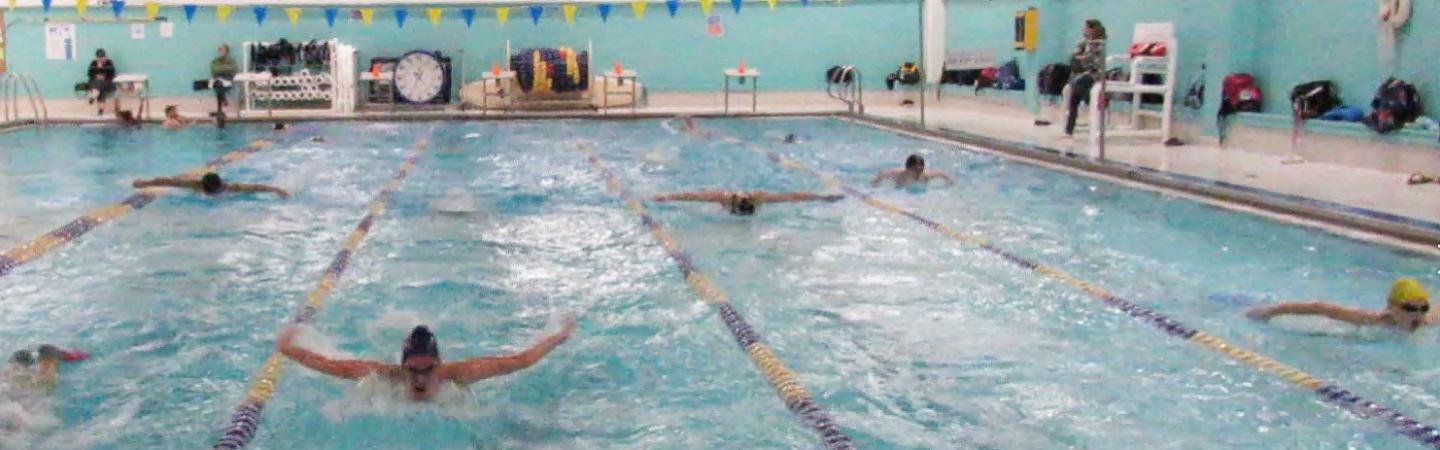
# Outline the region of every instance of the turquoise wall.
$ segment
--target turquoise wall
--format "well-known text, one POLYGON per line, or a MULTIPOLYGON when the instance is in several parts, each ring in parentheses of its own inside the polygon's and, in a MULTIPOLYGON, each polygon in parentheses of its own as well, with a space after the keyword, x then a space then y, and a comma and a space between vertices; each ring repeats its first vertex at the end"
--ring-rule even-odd
POLYGON ((1084 18, 1097 18, 1106 24, 1109 34, 1109 54, 1124 53, 1130 42, 1136 22, 1175 22, 1180 46, 1179 95, 1204 64, 1208 90, 1205 110, 1185 114, 1213 124, 1223 76, 1237 71, 1255 74, 1266 96, 1266 113, 1289 114, 1288 94, 1291 87, 1308 80, 1331 79, 1338 84, 1345 102, 1367 108, 1376 86, 1391 73, 1417 85, 1428 111, 1440 115, 1440 91, 1436 91, 1440 68, 1440 7, 1432 2, 1415 2, 1413 19, 1400 36, 1395 67, 1385 67, 1377 56, 1375 6, 1372 1, 1315 0, 1301 1, 1211 0, 948 0, 947 45, 953 48, 995 47, 1002 61, 1016 56, 1030 79, 1043 64, 1066 61, 1079 38, 1084 18), (1013 13, 1032 5, 1041 9, 1040 48, 1031 55, 1011 49, 1013 13))
MULTIPOLYGON (((359 48, 362 63, 373 56, 396 56, 410 49, 440 49, 463 61, 465 71, 473 78, 503 58, 504 41, 509 39, 514 47, 569 45, 582 48, 588 38, 594 41, 596 63, 608 68, 614 59, 639 72, 649 89, 677 91, 719 90, 723 68, 734 67, 741 58, 762 72, 762 89, 822 89, 824 70, 833 65, 854 64, 867 74, 867 88, 883 88, 883 75, 902 61, 918 58, 918 9, 913 2, 816 3, 806 7, 787 3, 769 11, 763 2, 746 3, 737 16, 726 1, 716 1, 713 9, 722 16, 726 34, 720 37, 706 35, 706 21, 696 3, 683 3, 676 18, 669 17, 663 3, 651 2, 642 20, 634 18, 628 3, 616 3, 607 23, 601 21, 594 6, 581 6, 574 25, 566 25, 559 7, 548 7, 539 25, 533 25, 524 7, 512 8, 509 22, 503 27, 496 22, 493 8, 480 7, 473 27, 468 29, 451 7, 438 27, 430 25, 422 7, 412 7, 404 29, 397 29, 391 9, 378 8, 372 27, 345 18, 345 9, 333 29, 326 26, 322 9, 306 9, 298 25, 291 25, 281 9, 272 7, 263 26, 257 25, 249 8, 237 8, 225 23, 217 23, 213 8, 201 8, 192 25, 185 23, 180 8, 167 8, 160 13, 178 21, 173 39, 158 39, 158 25, 150 24, 145 40, 130 40, 128 24, 90 23, 77 27, 80 55, 92 55, 96 48, 104 47, 122 72, 141 72, 151 76, 153 90, 159 95, 190 95, 190 81, 208 76, 208 62, 222 41, 237 49, 246 40, 338 38, 359 48)), ((70 96, 73 84, 82 80, 89 59, 70 61, 44 60, 41 15, 39 10, 23 10, 7 15, 11 70, 36 75, 46 96, 70 96)), ((104 18, 110 12, 94 6, 88 15, 104 18)), ((68 7, 54 15, 74 15, 68 7)), ((128 14, 144 14, 138 7, 128 14)))

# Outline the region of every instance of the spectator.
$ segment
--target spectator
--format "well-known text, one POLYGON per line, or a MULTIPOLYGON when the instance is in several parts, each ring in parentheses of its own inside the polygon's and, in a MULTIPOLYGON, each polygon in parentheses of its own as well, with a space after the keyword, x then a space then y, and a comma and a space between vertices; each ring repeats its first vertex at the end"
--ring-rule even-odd
MULTIPOLYGON (((108 58, 104 49, 97 49, 95 58, 89 66, 87 72, 87 86, 89 90, 89 104, 98 104, 98 115, 102 117, 105 113, 105 101, 115 93, 116 87, 114 80, 116 76, 116 71, 113 61, 108 58)), ((116 110, 120 109, 117 100, 116 110)))

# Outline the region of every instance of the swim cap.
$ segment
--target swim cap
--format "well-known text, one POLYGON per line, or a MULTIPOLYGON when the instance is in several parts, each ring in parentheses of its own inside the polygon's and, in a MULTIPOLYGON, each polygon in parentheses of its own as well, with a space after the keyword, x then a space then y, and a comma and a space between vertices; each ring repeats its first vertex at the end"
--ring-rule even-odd
POLYGON ((1406 277, 1400 277, 1393 284, 1388 297, 1388 304, 1391 306, 1398 306, 1408 302, 1416 301, 1428 303, 1428 293, 1419 282, 1416 278, 1406 277))
POLYGON ((11 363, 17 363, 23 366, 31 366, 34 362, 34 355, 28 350, 18 350, 12 354, 11 363))
POLYGON ((737 195, 735 199, 731 203, 730 208, 730 212, 736 215, 747 216, 755 214, 758 204, 752 195, 737 195))
POLYGON ((438 345, 432 332, 424 325, 419 325, 414 328, 409 336, 406 338, 401 360, 402 365, 407 360, 413 356, 431 356, 439 359, 438 345))
POLYGON ((223 181, 219 175, 214 172, 208 172, 201 177, 202 191, 208 194, 214 194, 220 192, 223 187, 223 181))

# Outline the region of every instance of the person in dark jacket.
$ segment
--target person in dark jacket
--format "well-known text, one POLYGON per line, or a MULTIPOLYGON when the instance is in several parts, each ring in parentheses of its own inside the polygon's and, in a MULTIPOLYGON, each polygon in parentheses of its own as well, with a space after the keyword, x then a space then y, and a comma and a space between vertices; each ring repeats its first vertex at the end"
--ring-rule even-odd
MULTIPOLYGON (((105 112, 105 101, 113 95, 116 89, 115 83, 116 71, 113 61, 108 58, 104 49, 97 49, 95 58, 90 64, 87 70, 87 84, 89 95, 89 103, 98 105, 98 115, 103 116, 105 112)), ((117 103, 116 110, 120 109, 117 103)))
POLYGON ((1098 19, 1086 19, 1084 29, 1084 36, 1077 46, 1076 50, 1072 55, 1072 77, 1069 83, 1071 91, 1067 107, 1067 115, 1065 131, 1066 136, 1073 135, 1079 106, 1083 102, 1088 102, 1093 85, 1103 76, 1105 63, 1106 33, 1104 25, 1098 19))

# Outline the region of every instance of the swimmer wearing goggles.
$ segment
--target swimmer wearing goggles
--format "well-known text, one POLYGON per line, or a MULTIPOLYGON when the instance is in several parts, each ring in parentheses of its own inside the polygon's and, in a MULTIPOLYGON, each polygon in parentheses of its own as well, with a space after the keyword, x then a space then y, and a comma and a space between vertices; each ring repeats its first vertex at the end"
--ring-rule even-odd
POLYGON ((1436 324, 1440 319, 1432 315, 1428 294, 1418 280, 1408 277, 1401 277, 1393 283, 1387 298, 1386 308, 1381 311, 1362 310, 1320 301, 1306 302, 1289 302, 1260 306, 1247 311, 1247 316, 1255 320, 1266 321, 1277 315, 1303 315, 1320 316, 1349 323, 1354 325, 1383 326, 1406 332, 1413 332, 1421 327, 1436 324))
POLYGON ((511 373, 534 365, 570 337, 576 326, 574 317, 567 317, 562 330, 541 340, 533 346, 521 352, 499 356, 477 357, 446 363, 441 360, 434 334, 424 325, 416 326, 405 340, 399 365, 379 361, 334 359, 301 347, 294 342, 300 327, 292 325, 282 330, 277 340, 277 351, 306 367, 335 377, 356 380, 378 374, 388 381, 406 386, 411 399, 417 401, 429 400, 438 392, 442 383, 454 383, 463 387, 480 380, 511 373))
POLYGON ((763 191, 693 191, 686 192, 663 194, 654 196, 651 200, 657 202, 680 201, 703 202, 711 202, 719 204, 731 214, 739 216, 750 216, 756 213, 761 204, 768 203, 774 203, 808 201, 821 201, 834 202, 844 199, 843 195, 829 194, 820 194, 808 192, 793 192, 779 193, 763 191))

